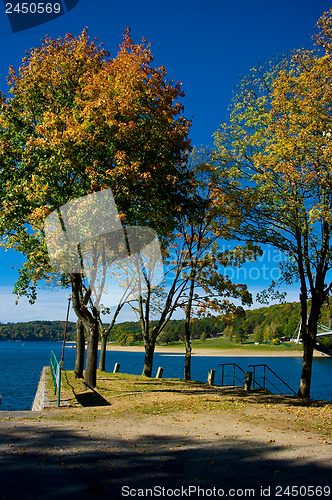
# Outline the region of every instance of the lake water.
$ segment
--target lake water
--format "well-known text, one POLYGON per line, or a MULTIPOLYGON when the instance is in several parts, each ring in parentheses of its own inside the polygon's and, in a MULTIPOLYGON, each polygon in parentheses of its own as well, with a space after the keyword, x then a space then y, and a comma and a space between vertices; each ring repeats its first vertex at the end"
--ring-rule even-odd
MULTIPOLYGON (((12 341, 8 342, 0 342, 0 392, 2 399, 0 410, 30 410, 43 366, 49 364, 50 350, 54 351, 58 359, 61 359, 62 342, 27 342, 12 341)), ((250 364, 266 364, 282 378, 297 392, 302 368, 302 358, 284 357, 277 358, 267 357, 207 357, 194 355, 192 359, 192 379, 206 382, 209 369, 214 368, 216 372, 215 384, 221 386, 221 370, 220 363, 237 363, 245 372, 250 364)), ((311 398, 332 401, 332 358, 323 356, 314 359, 312 381, 311 398)), ((144 361, 144 353, 116 351, 108 351, 106 359, 106 370, 112 372, 115 362, 120 363, 120 372, 134 374, 141 374, 144 361)), ((184 354, 163 354, 155 353, 153 375, 154 377, 159 366, 164 367, 164 378, 183 378, 184 354)), ((64 369, 70 370, 74 368, 75 358, 75 348, 65 348, 64 369)), ((225 367, 225 384, 232 384, 233 367, 225 367)), ((287 393, 286 389, 274 379, 275 386, 283 392, 287 393)), ((267 383, 267 388, 272 389, 267 383)))

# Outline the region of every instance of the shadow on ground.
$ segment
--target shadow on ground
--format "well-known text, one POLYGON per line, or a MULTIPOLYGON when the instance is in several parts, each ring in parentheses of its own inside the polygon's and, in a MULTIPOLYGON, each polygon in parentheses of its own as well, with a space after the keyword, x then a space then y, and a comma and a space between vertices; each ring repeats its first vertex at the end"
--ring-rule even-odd
POLYGON ((108 400, 103 397, 97 390, 91 387, 86 384, 82 384, 84 388, 83 392, 79 393, 74 389, 73 385, 71 385, 66 372, 65 371, 65 376, 66 382, 70 387, 77 402, 83 407, 92 407, 109 406, 112 404, 108 400))
MULTIPOLYGON (((224 495, 219 494, 218 498, 231 498, 227 493, 229 488, 236 490, 254 489, 255 494, 236 494, 232 498, 249 497, 261 499, 261 488, 271 488, 270 498, 275 498, 274 493, 276 485, 300 485, 323 486, 331 483, 331 471, 325 466, 320 467, 307 461, 297 461, 293 458, 279 460, 275 454, 283 448, 273 443, 250 442, 217 436, 213 442, 203 440, 193 436, 175 436, 165 428, 165 434, 160 436, 144 435, 135 440, 114 436, 102 439, 91 437, 83 426, 73 431, 63 430, 54 426, 48 427, 42 420, 38 421, 0 420, 0 440, 2 452, 0 459, 0 498, 4 500, 49 499, 74 500, 101 499, 116 500, 144 496, 137 491, 142 488, 184 488, 195 487, 224 490, 224 495), (127 491, 125 487, 132 489, 135 495, 121 495, 127 491)), ((202 498, 203 495, 192 489, 189 498, 202 498)), ((158 498, 147 493, 144 497, 158 498)), ((189 496, 183 493, 180 498, 189 496)))
POLYGON ((109 402, 96 391, 91 391, 93 392, 86 392, 79 394, 75 394, 76 399, 79 404, 83 407, 91 407, 110 406, 111 403, 109 402))

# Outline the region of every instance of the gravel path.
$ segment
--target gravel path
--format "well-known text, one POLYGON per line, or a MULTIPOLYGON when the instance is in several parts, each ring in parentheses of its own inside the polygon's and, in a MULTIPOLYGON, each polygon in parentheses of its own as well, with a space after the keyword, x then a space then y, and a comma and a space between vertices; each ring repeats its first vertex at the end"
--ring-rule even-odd
POLYGON ((4 500, 45 499, 75 500, 98 499, 116 500, 126 498, 289 498, 331 498, 332 441, 324 436, 297 429, 295 412, 289 413, 284 409, 258 409, 254 405, 235 411, 208 411, 204 413, 179 412, 175 414, 119 417, 113 416, 111 407, 105 409, 101 416, 85 421, 82 412, 77 420, 57 420, 57 409, 41 412, 0 412, 0 498, 4 500))

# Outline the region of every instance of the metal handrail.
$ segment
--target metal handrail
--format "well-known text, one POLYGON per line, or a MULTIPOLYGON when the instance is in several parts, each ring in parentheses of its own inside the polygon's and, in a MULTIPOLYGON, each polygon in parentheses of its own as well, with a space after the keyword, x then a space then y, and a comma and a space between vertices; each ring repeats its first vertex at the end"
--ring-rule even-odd
POLYGON ((231 385, 235 386, 235 380, 236 378, 239 382, 240 380, 236 375, 236 368, 237 368, 242 372, 245 374, 245 372, 240 366, 235 363, 221 363, 223 364, 219 364, 219 366, 222 366, 222 387, 224 384, 224 367, 227 366, 233 366, 234 370, 233 371, 233 384, 231 385))
POLYGON ((53 381, 54 389, 54 396, 56 393, 58 389, 57 401, 57 405, 60 406, 60 401, 61 379, 61 367, 57 360, 57 359, 53 351, 51 351, 50 360, 50 365, 51 373, 53 381))
POLYGON ((257 383, 255 379, 256 377, 256 368, 258 367, 262 367, 264 368, 263 381, 263 388, 267 388, 265 383, 266 381, 272 385, 281 395, 282 393, 266 376, 266 368, 285 385, 295 396, 296 392, 278 375, 267 365, 265 364, 256 364, 254 365, 248 365, 248 367, 253 367, 253 379, 254 383, 257 383))
MULTIPOLYGON (((222 363, 217 365, 222 366, 222 387, 224 384, 224 366, 232 366, 234 367, 233 376, 233 384, 231 385, 235 386, 235 379, 237 379, 243 386, 243 381, 238 377, 236 375, 236 368, 237 368, 245 375, 246 372, 236 363, 222 363)), ((264 388, 258 383, 258 382, 254 380, 254 376, 253 375, 252 381, 258 386, 262 389, 264 388)))

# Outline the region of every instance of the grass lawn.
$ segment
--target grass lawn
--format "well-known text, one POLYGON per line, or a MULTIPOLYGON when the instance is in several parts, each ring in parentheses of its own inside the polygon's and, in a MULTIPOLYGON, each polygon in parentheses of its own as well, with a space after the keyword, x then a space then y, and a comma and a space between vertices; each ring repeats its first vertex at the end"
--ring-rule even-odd
MULTIPOLYGON (((148 378, 143 376, 118 373, 98 372, 96 389, 88 389, 83 383, 82 379, 76 379, 73 371, 64 371, 62 375, 61 408, 52 407, 44 415, 56 419, 86 421, 104 418, 111 415, 117 418, 136 418, 141 419, 148 415, 191 414, 214 414, 219 415, 224 412, 245 416, 252 407, 256 415, 260 414, 262 419, 271 422, 280 418, 280 411, 285 412, 285 421, 288 425, 288 416, 293 422, 294 430, 299 429, 311 430, 317 432, 323 436, 332 436, 332 403, 315 401, 305 401, 292 396, 273 395, 265 390, 254 390, 248 393, 240 387, 232 387, 210 386, 206 383, 176 379, 162 379, 148 378)), ((55 400, 50 390, 49 398, 55 400)))
MULTIPOLYGON (((218 338, 207 339, 204 343, 200 340, 192 339, 192 347, 196 349, 202 348, 207 349, 242 349, 256 351, 260 352, 261 351, 265 352, 266 351, 302 351, 304 346, 291 342, 281 343, 280 345, 264 344, 255 345, 255 342, 247 341, 243 343, 237 343, 226 338, 220 337, 218 338)), ((178 342, 173 344, 163 344, 163 347, 184 347, 184 342, 178 342)))

